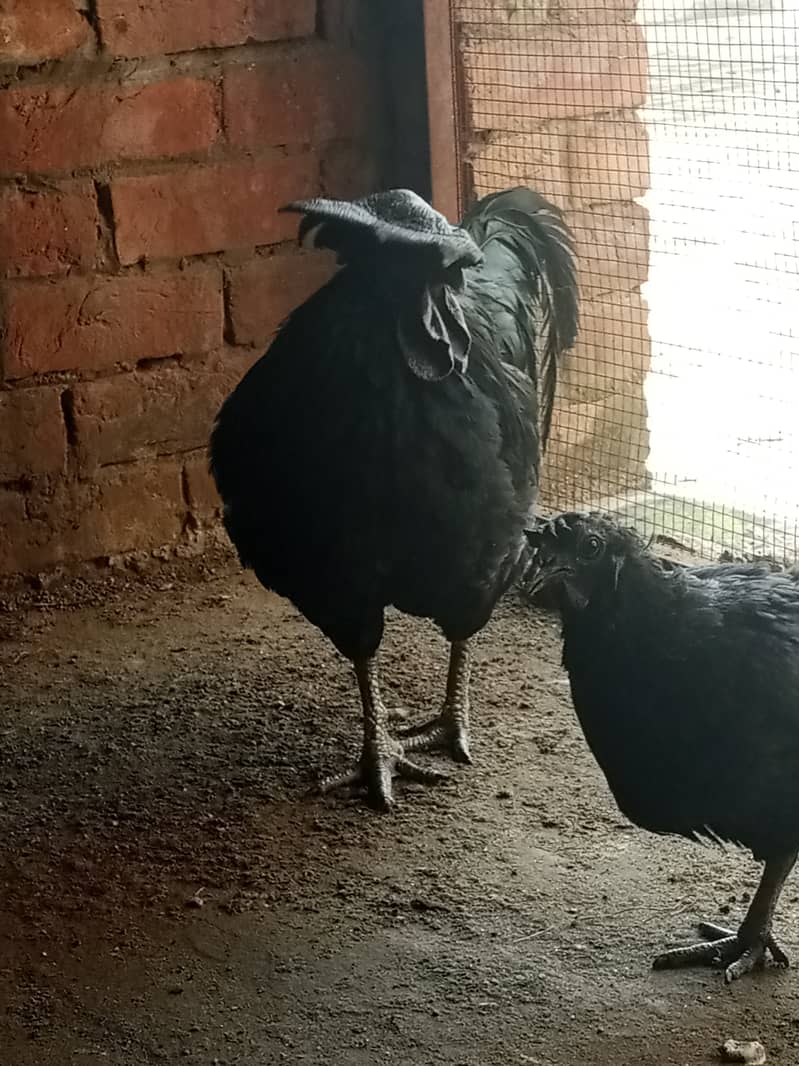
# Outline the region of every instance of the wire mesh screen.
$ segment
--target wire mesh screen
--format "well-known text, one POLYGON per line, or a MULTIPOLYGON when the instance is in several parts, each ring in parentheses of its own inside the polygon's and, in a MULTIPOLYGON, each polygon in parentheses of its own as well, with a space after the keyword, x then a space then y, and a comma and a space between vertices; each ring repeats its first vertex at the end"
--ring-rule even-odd
POLYGON ((799 13, 793 0, 756 3, 716 0, 471 0, 454 0, 462 101, 462 144, 471 198, 516 183, 529 183, 564 209, 577 238, 583 307, 581 341, 564 365, 542 499, 546 507, 604 507, 646 531, 669 537, 706 556, 765 557, 792 564, 799 553, 796 465, 799 386, 799 280, 795 245, 799 220, 799 13))

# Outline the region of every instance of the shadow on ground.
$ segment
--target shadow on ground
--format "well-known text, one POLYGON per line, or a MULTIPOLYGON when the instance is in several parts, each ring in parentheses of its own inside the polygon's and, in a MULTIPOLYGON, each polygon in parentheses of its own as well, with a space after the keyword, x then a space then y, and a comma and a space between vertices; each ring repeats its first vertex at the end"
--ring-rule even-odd
MULTIPOLYGON (((163 576, 87 595, 89 606, 70 606, 51 593, 0 620, 0 1032, 4 1066, 179 1063, 225 1066, 398 1063, 482 1066, 676 1066, 717 1061, 717 1045, 728 1037, 761 1039, 772 1062, 794 1064, 799 1056, 799 983, 792 973, 769 971, 727 990, 716 973, 651 973, 648 962, 658 949, 690 935, 690 923, 701 916, 738 918, 758 873, 750 859, 644 836, 620 818, 572 720, 553 619, 507 603, 480 640, 474 695, 474 768, 453 768, 451 781, 436 789, 404 788, 394 815, 379 816, 343 799, 320 800, 307 794, 321 774, 342 768, 358 751, 357 713, 348 671, 329 646, 287 606, 225 566, 198 584, 163 576)), ((441 695, 446 664, 444 642, 426 625, 393 616, 383 662, 388 695, 422 716, 441 695)), ((794 891, 788 886, 778 927, 787 945, 799 940, 794 891)))

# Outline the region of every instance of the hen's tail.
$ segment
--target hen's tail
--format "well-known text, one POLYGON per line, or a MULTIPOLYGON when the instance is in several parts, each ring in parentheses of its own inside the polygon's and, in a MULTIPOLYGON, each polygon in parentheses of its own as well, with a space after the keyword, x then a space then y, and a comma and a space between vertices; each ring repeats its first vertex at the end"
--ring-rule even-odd
POLYGON ((499 293, 500 313, 521 298, 532 311, 536 321, 536 352, 530 352, 522 331, 516 331, 520 343, 504 345, 504 357, 529 373, 537 381, 542 443, 546 444, 550 431, 559 357, 575 344, 579 323, 579 301, 573 237, 559 209, 530 189, 520 187, 485 196, 467 212, 461 224, 482 251, 484 259, 478 273, 499 293))

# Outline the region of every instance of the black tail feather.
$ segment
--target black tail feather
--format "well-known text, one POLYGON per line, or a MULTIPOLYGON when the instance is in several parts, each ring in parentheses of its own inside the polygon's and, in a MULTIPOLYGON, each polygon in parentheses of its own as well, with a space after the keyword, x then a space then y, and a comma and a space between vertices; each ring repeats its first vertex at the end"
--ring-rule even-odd
POLYGON ((576 341, 579 324, 579 300, 575 252, 573 237, 559 209, 530 189, 520 187, 483 197, 465 215, 462 224, 482 251, 493 241, 499 241, 514 253, 534 283, 533 296, 538 305, 540 337, 537 356, 536 378, 539 384, 539 407, 542 445, 546 445, 550 433, 559 359, 576 341))

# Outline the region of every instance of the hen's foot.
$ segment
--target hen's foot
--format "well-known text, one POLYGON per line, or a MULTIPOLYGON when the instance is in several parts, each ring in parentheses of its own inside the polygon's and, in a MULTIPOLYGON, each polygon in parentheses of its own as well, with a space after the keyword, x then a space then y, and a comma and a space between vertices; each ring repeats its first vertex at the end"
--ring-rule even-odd
POLYGON ((447 752, 455 762, 468 764, 472 762, 469 747, 468 717, 466 711, 456 712, 445 708, 439 716, 424 724, 406 729, 401 731, 402 742, 406 751, 424 751, 439 750, 447 752))
POLYGON ((653 962, 653 969, 665 969, 693 965, 706 965, 724 968, 725 982, 729 983, 765 965, 767 951, 777 965, 785 967, 789 965, 788 957, 777 944, 770 932, 766 931, 748 937, 711 923, 700 923, 697 928, 704 941, 700 943, 667 951, 657 956, 653 962))
POLYGON ((365 790, 368 804, 378 810, 388 811, 393 805, 393 778, 397 777, 423 784, 435 784, 445 780, 446 774, 419 766, 406 758, 403 745, 387 733, 383 733, 378 739, 365 742, 358 765, 352 771, 324 780, 319 789, 324 793, 341 788, 348 788, 365 790))

